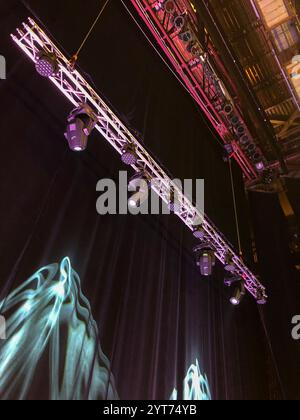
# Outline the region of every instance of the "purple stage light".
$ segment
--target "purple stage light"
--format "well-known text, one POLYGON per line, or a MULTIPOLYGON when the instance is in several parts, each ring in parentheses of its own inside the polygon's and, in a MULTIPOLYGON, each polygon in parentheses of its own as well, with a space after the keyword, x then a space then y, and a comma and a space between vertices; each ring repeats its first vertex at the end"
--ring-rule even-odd
POLYGON ((236 298, 234 297, 230 299, 231 304, 234 306, 238 306, 240 303, 240 301, 236 298))
POLYGON ((205 232, 203 228, 196 228, 193 233, 193 235, 196 239, 201 240, 203 240, 205 237, 205 232))
POLYGON ((135 165, 137 162, 137 156, 134 147, 130 145, 126 145, 128 146, 125 146, 122 152, 123 152, 121 158, 122 162, 127 165, 130 166, 135 165))
POLYGON ((265 165, 264 162, 261 161, 255 164, 257 171, 261 172, 265 169, 265 165))
POLYGON ((35 64, 36 71, 43 77, 48 78, 50 77, 57 72, 58 68, 56 57, 54 54, 50 54, 43 51, 37 56, 37 60, 35 64))

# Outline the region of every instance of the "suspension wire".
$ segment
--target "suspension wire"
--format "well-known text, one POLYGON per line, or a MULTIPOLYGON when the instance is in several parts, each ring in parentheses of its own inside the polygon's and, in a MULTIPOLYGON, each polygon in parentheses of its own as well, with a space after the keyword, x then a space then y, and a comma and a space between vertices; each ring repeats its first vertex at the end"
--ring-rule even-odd
POLYGON ((258 308, 260 319, 262 326, 266 339, 268 348, 269 348, 270 354, 278 381, 282 395, 283 399, 287 401, 287 397, 285 391, 285 390, 280 373, 279 367, 275 356, 270 336, 266 322, 263 309, 262 306, 258 305, 258 308))
POLYGON ((240 233, 239 220, 237 207, 236 196, 234 181, 232 167, 231 155, 229 158, 229 164, 230 174, 231 184, 233 199, 234 211, 235 215, 235 219, 237 235, 239 251, 241 257, 243 256, 243 252, 241 242, 241 237, 240 233))
POLYGON ((182 86, 192 99, 196 109, 199 114, 214 138, 217 140, 219 146, 223 149, 225 144, 220 139, 216 132, 214 131, 204 115, 202 109, 201 111, 199 107, 191 93, 185 84, 182 80, 174 70, 167 60, 159 50, 155 44, 150 38, 145 31, 128 7, 124 1, 125 0, 121 0, 121 2, 128 13, 142 33, 151 46, 155 51, 174 76, 182 86))
POLYGON ((78 57, 80 53, 90 36, 92 32, 97 24, 99 20, 106 8, 110 0, 106 0, 104 4, 101 8, 99 13, 91 27, 86 35, 76 53, 73 55, 71 61, 70 59, 70 63, 73 67, 74 66, 78 59, 78 57))

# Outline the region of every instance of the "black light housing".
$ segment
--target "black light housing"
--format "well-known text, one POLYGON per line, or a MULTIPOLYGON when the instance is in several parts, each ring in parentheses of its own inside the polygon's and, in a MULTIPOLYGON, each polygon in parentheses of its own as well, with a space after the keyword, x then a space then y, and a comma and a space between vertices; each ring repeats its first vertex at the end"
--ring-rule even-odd
POLYGON ((233 296, 230 299, 230 301, 233 306, 237 306, 240 304, 246 293, 245 285, 243 280, 241 280, 239 284, 235 289, 233 296))
POLYGON ((200 272, 203 277, 208 277, 212 275, 214 267, 215 267, 216 263, 216 259, 215 254, 213 250, 209 244, 207 244, 203 243, 203 244, 196 246, 193 250, 196 256, 196 264, 199 268, 200 272))
POLYGON ((70 114, 67 121, 67 126, 65 134, 65 138, 67 139, 69 146, 72 151, 78 152, 82 152, 87 148, 88 138, 95 126, 97 122, 97 116, 93 112, 91 108, 86 104, 82 104, 73 110, 70 114))

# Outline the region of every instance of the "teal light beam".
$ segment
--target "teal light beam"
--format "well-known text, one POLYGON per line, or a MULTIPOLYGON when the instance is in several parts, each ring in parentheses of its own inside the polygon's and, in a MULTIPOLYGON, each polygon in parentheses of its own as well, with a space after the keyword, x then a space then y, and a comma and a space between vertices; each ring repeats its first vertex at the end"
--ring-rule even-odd
POLYGON ((48 352, 50 365, 49 372, 50 383, 49 400, 75 400, 88 399, 92 400, 107 399, 113 400, 118 398, 110 368, 109 361, 101 350, 97 325, 92 316, 90 304, 81 291, 79 276, 72 268, 69 258, 64 258, 60 264, 53 264, 42 268, 7 297, 4 301, 0 302, 0 313, 6 317, 6 331, 7 339, 0 342, 0 399, 27 399, 29 392, 43 355, 48 352))

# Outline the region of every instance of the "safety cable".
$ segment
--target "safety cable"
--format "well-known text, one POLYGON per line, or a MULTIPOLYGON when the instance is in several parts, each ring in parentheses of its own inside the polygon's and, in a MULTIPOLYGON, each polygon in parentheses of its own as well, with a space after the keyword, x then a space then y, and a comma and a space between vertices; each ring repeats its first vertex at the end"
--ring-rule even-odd
POLYGON ((74 66, 78 59, 78 57, 80 53, 87 41, 95 27, 106 8, 110 0, 106 0, 106 1, 103 6, 102 6, 98 15, 92 25, 81 44, 76 53, 73 55, 71 60, 70 61, 71 65, 74 66))

